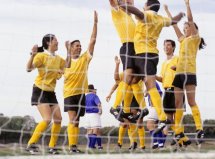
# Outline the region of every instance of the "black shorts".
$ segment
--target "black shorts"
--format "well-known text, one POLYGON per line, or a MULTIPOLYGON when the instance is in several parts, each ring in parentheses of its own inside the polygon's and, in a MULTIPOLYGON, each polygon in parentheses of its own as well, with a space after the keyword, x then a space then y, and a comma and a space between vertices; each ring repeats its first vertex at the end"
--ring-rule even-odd
POLYGON ((72 111, 76 111, 77 115, 80 116, 84 116, 85 114, 85 107, 86 99, 85 94, 79 94, 81 95, 76 95, 68 97, 64 99, 64 112, 72 111))
POLYGON ((46 104, 46 103, 50 105, 51 106, 58 104, 57 98, 56 97, 55 92, 44 91, 39 88, 38 87, 34 85, 33 88, 31 100, 31 104, 32 106, 36 105, 37 106, 39 104, 46 104))
POLYGON ((156 75, 157 71, 157 67, 159 59, 159 55, 155 53, 143 53, 141 54, 137 54, 134 61, 135 65, 135 71, 138 75, 139 76, 144 77, 148 75, 156 75))
POLYGON ((172 88, 166 88, 165 91, 163 100, 163 104, 164 112, 169 114, 170 112, 170 114, 175 113, 175 108, 176 110, 175 103, 175 98, 174 91, 174 87, 170 87, 172 88))
POLYGON ((188 74, 184 73, 186 74, 179 74, 175 75, 174 81, 173 82, 173 86, 183 89, 184 89, 186 85, 193 85, 197 86, 197 79, 195 74, 188 74))
POLYGON ((120 49, 120 56, 123 66, 123 71, 127 69, 133 69, 134 65, 134 58, 135 54, 134 43, 130 42, 126 43, 123 43, 122 47, 120 49))

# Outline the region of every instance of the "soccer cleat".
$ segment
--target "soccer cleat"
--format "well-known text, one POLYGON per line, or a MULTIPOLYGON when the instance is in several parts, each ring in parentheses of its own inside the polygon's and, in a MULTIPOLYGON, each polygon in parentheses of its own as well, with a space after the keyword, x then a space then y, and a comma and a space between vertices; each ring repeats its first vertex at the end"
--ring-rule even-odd
POLYGON ((104 147, 100 146, 99 145, 98 150, 103 150, 103 148, 104 147))
POLYGON ((141 110, 140 109, 134 117, 135 120, 141 119, 149 114, 149 112, 147 108, 144 109, 141 110))
POLYGON ((140 147, 139 150, 142 152, 146 152, 146 150, 145 145, 144 147, 140 147))
POLYGON ((72 145, 69 150, 70 153, 82 153, 82 151, 78 149, 76 145, 72 145))
POLYGON ((55 155, 60 154, 59 151, 59 149, 53 148, 49 148, 48 151, 49 154, 51 154, 55 155))
POLYGON ((116 119, 121 122, 124 122, 124 120, 121 116, 121 113, 118 112, 121 112, 117 110, 119 109, 115 109, 111 107, 110 111, 111 115, 112 113, 116 119))
POLYGON ((196 144, 199 145, 203 142, 204 134, 203 130, 197 130, 196 133, 196 138, 195 136, 196 142, 196 144))
POLYGON ((136 123, 136 121, 137 121, 131 113, 126 113, 122 112, 122 117, 126 119, 130 122, 132 123, 136 123))
POLYGON ((160 121, 159 120, 158 126, 155 130, 154 133, 156 134, 162 131, 167 125, 171 124, 171 121, 167 119, 168 120, 160 121))
POLYGON ((39 147, 34 144, 31 144, 26 147, 26 151, 27 151, 32 155, 38 154, 39 150, 39 147))
POLYGON ((134 142, 129 148, 128 150, 130 151, 134 151, 137 147, 137 142, 134 142))
POLYGON ((179 147, 183 147, 182 146, 185 148, 191 144, 191 142, 188 137, 186 137, 184 133, 179 133, 181 134, 176 134, 174 139, 173 140, 171 144, 173 146, 177 144, 178 144, 179 147))
POLYGON ((158 144, 154 144, 152 147, 153 151, 154 150, 158 148, 158 144))

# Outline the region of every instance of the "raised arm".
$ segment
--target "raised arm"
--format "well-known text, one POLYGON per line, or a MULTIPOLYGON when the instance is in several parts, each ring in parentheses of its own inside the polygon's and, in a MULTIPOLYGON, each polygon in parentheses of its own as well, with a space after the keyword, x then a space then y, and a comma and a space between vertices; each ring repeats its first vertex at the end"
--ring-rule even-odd
POLYGON ((118 83, 116 82, 111 89, 111 90, 107 97, 106 96, 106 101, 109 102, 111 98, 111 97, 114 92, 118 87, 118 83))
POLYGON ((118 56, 115 56, 115 65, 116 63, 115 67, 114 76, 115 81, 119 81, 120 80, 119 71, 120 60, 119 60, 118 56))
POLYGON ((127 3, 122 2, 122 0, 119 0, 119 7, 121 8, 128 13, 134 14, 138 19, 144 21, 144 13, 142 12, 137 8, 133 6, 129 5, 125 4, 127 3))
POLYGON ((27 72, 31 72, 34 68, 33 63, 34 58, 36 55, 38 51, 38 45, 34 45, 32 49, 31 56, 28 62, 27 63, 26 70, 27 72))
POLYGON ((94 11, 94 21, 93 30, 91 35, 90 42, 88 48, 89 53, 92 55, 93 55, 95 43, 96 43, 97 33, 97 27, 98 19, 98 15, 96 11, 94 11))
POLYGON ((70 53, 71 45, 69 41, 67 41, 66 40, 65 45, 67 51, 67 55, 65 63, 65 68, 69 68, 71 65, 71 54, 70 53))
MULTIPOLYGON (((181 39, 184 36, 180 30, 176 22, 176 24, 173 24, 173 27, 178 38, 178 39, 181 39)), ((167 5, 164 5, 164 8, 169 18, 173 19, 171 13, 170 12, 167 5)), ((174 23, 174 22, 173 23, 174 23)))
POLYGON ((198 31, 193 20, 192 12, 190 6, 189 0, 185 0, 185 2, 187 10, 187 16, 189 24, 191 28, 191 33, 192 35, 196 35, 198 32, 198 31))

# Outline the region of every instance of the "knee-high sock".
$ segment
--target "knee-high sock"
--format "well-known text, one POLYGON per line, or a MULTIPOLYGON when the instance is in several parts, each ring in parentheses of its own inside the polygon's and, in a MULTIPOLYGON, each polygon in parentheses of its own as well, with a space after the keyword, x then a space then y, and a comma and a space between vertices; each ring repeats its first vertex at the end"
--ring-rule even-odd
POLYGON ((138 133, 139 137, 140 145, 141 148, 145 147, 145 130, 143 126, 142 128, 138 128, 138 133))
POLYGON ((113 108, 116 109, 117 107, 117 106, 121 105, 122 102, 125 96, 125 94, 127 90, 129 85, 123 81, 122 80, 119 84, 116 95, 115 104, 114 102, 113 108))
POLYGON ((151 130, 150 133, 151 137, 151 141, 152 145, 158 145, 157 134, 154 133, 154 130, 151 130))
POLYGON ((152 102, 152 104, 155 108, 158 115, 159 120, 162 121, 166 120, 167 118, 166 114, 164 112, 162 105, 162 100, 160 95, 157 89, 155 88, 153 88, 148 91, 152 102))
POLYGON ((195 122, 196 128, 196 130, 203 130, 202 122, 201 117, 200 110, 199 112, 199 108, 196 104, 195 106, 191 106, 192 114, 195 122))
POLYGON ((39 139, 42 134, 46 129, 48 125, 49 124, 45 121, 41 121, 36 127, 32 136, 28 142, 28 145, 35 143, 37 143, 39 139))
POLYGON ((75 145, 79 144, 78 143, 79 135, 79 127, 75 127, 74 129, 75 133, 75 145))
POLYGON ((123 111, 126 113, 130 113, 130 106, 133 98, 133 94, 132 90, 130 86, 128 86, 127 91, 126 91, 124 100, 123 111))
POLYGON ((56 146, 57 141, 61 128, 61 124, 53 123, 51 131, 51 138, 49 143, 49 147, 52 148, 56 146))
POLYGON ((97 136, 97 139, 96 140, 99 147, 103 146, 102 145, 102 141, 101 136, 97 136))
POLYGON ((69 146, 76 145, 76 141, 74 140, 76 140, 75 131, 75 125, 73 124, 69 124, 67 129, 68 135, 68 140, 69 146))
POLYGON ((121 146, 123 143, 123 139, 125 135, 126 130, 127 129, 122 126, 119 127, 118 140, 118 142, 121 146))
POLYGON ((139 105, 140 109, 144 109, 146 106, 145 100, 144 97, 144 92, 142 88, 142 85, 138 83, 134 84, 132 84, 131 87, 133 91, 133 93, 139 105))
POLYGON ((184 110, 182 109, 176 109, 175 118, 175 133, 176 135, 181 133, 183 129, 182 123, 184 110))
POLYGON ((130 131, 129 135, 130 134, 129 136, 131 145, 135 142, 137 142, 137 126, 135 124, 130 124, 129 127, 128 131, 129 130, 130 131))

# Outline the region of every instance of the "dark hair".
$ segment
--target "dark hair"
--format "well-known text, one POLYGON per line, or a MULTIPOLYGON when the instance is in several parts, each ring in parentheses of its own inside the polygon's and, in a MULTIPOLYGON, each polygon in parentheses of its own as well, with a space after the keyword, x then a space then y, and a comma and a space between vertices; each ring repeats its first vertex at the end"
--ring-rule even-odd
POLYGON ((146 4, 148 4, 146 5, 150 7, 150 10, 152 10, 156 12, 158 12, 160 8, 160 2, 157 0, 147 0, 146 4))
POLYGON ((43 37, 42 42, 42 46, 40 47, 38 47, 38 52, 44 52, 44 49, 48 49, 48 44, 47 43, 52 41, 54 39, 55 35, 53 34, 47 34, 43 37))
POLYGON ((173 51, 175 51, 176 44, 174 40, 169 39, 165 39, 167 40, 164 40, 164 45, 166 42, 170 42, 173 48, 174 48, 173 51))
POLYGON ((74 40, 70 43, 71 47, 75 42, 79 42, 80 44, 80 41, 78 40, 74 40))
MULTIPOLYGON (((199 46, 199 50, 200 50, 205 48, 207 44, 205 42, 204 38, 201 37, 201 40, 199 46)), ((195 26, 198 31, 199 29, 196 23, 194 23, 195 26)), ((186 22, 184 23, 190 26, 188 22, 186 22)))

